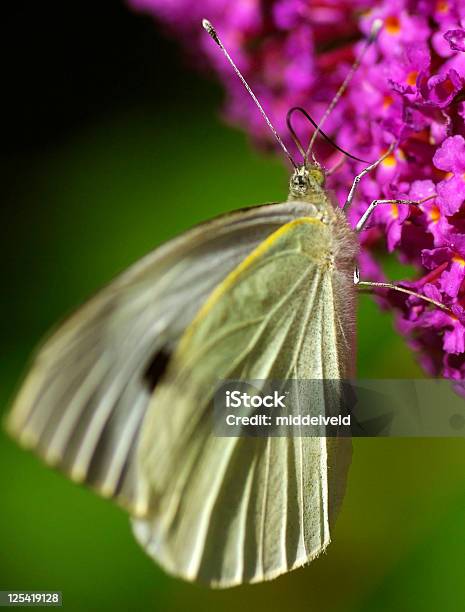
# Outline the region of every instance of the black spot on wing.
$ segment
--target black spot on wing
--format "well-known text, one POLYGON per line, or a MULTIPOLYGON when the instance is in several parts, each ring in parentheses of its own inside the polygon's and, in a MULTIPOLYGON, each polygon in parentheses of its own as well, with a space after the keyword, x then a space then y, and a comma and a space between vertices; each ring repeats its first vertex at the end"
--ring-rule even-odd
POLYGON ((143 376, 144 383, 146 384, 149 391, 153 391, 157 385, 166 370, 166 369, 171 358, 172 352, 166 348, 162 348, 152 358, 147 367, 143 376))

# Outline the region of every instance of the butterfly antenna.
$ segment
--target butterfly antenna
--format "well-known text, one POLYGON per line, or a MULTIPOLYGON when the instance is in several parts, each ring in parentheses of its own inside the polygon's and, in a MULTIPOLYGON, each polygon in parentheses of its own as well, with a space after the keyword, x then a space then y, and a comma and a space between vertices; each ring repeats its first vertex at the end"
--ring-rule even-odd
POLYGON ((275 138, 281 147, 294 168, 298 168, 292 156, 274 127, 260 103, 245 79, 239 70, 220 39, 215 28, 213 26, 208 20, 203 19, 202 23, 203 27, 223 52, 228 61, 243 84, 249 94, 258 108, 265 121, 272 132, 275 138))
POLYGON ((383 25, 383 21, 380 19, 375 19, 371 28, 370 34, 363 47, 359 55, 356 59, 342 84, 331 101, 311 138, 305 157, 305 163, 307 163, 308 159, 311 155, 316 138, 321 131, 321 129, 326 120, 331 113, 348 86, 359 67, 368 49, 376 39, 383 25))
MULTIPOLYGON (((292 116, 295 112, 299 112, 312 124, 315 129, 318 128, 318 125, 304 108, 296 106, 291 108, 287 113, 286 122, 291 136, 303 158, 306 160, 306 153, 300 141, 292 124, 292 116)), ((322 130, 319 128, 319 132, 324 139, 336 149, 349 158, 363 163, 370 164, 371 162, 357 157, 344 150, 322 130)))

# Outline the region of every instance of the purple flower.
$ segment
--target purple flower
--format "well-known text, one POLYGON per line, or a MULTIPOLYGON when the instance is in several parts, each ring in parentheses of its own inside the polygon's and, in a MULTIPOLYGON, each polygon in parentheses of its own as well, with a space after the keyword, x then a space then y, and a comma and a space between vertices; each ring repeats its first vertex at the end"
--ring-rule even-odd
POLYGON ((459 211, 465 199, 465 139, 459 135, 447 138, 433 156, 433 162, 435 167, 448 173, 448 176, 437 184, 438 202, 439 207, 442 213, 447 216, 453 215, 459 211))
MULTIPOLYGON (((389 83, 392 89, 402 94, 416 94, 419 77, 428 72, 430 61, 430 53, 425 41, 420 41, 416 44, 405 44, 404 51, 400 56, 390 63, 390 74, 389 83)), ((415 97, 409 99, 415 99, 415 97)))
MULTIPOLYGON (((461 0, 305 0, 239 0, 235 2, 207 0, 201 4, 192 0, 128 0, 135 9, 148 11, 180 35, 188 51, 211 63, 227 91, 226 116, 245 127, 259 143, 270 143, 270 134, 255 107, 247 102, 241 83, 233 75, 223 56, 199 28, 202 16, 211 19, 278 130, 284 134, 286 112, 293 105, 303 105, 317 121, 346 75, 374 20, 380 17, 385 24, 375 44, 369 49, 353 81, 324 126, 341 146, 360 158, 374 160, 380 157, 395 138, 400 142, 396 151, 385 159, 376 172, 363 178, 348 218, 354 226, 373 199, 403 198, 422 202, 417 206, 380 204, 360 238, 363 249, 359 264, 363 278, 385 280, 375 255, 381 242, 403 262, 416 266, 416 277, 404 285, 450 308, 447 313, 417 298, 391 291, 383 293, 381 304, 396 311, 396 326, 416 352, 427 373, 465 381, 465 3, 461 0)), ((340 170, 332 175, 328 184, 342 204, 352 181, 362 165, 346 159, 340 170)), ((315 154, 328 168, 341 158, 325 142, 318 142, 315 154)), ((299 133, 305 133, 304 124, 299 124, 299 133)))
POLYGON ((464 80, 453 68, 446 73, 436 74, 429 78, 421 87, 423 98, 434 106, 443 109, 448 107, 457 95, 464 87, 464 80))
POLYGON ((441 273, 437 276, 439 296, 441 298, 437 301, 442 301, 441 292, 452 298, 456 298, 459 293, 465 277, 465 261, 460 254, 456 253, 448 247, 440 247, 431 250, 425 249, 422 252, 422 257, 423 265, 428 269, 435 270, 441 267, 441 273), (441 266, 447 261, 447 267, 441 266))
POLYGON ((460 28, 461 29, 448 30, 444 35, 445 40, 449 43, 450 47, 453 51, 458 51, 465 52, 465 30, 460 28))

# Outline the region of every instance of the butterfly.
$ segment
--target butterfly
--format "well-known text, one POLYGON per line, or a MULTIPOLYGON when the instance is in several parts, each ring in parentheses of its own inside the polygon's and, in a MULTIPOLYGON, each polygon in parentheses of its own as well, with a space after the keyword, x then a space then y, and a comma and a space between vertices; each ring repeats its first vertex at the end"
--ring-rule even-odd
MULTIPOLYGON (((88 485, 129 512, 135 536, 149 555, 171 574, 219 588, 268 580, 312 561, 328 546, 337 512, 343 498, 351 454, 351 439, 323 437, 221 437, 213 435, 210 414, 216 382, 228 379, 349 379, 355 375, 356 285, 371 285, 358 279, 356 264, 359 249, 358 236, 369 216, 368 210, 354 231, 325 188, 326 171, 305 151, 303 164, 296 165, 210 23, 203 25, 225 54, 293 164, 288 201, 235 211, 200 225, 160 247, 128 269, 65 321, 40 348, 17 396, 8 419, 8 430, 22 444, 77 481, 88 485)), ((384 155, 356 177, 344 209, 350 205, 360 178, 384 160, 384 155)), ((408 293, 407 289, 377 283, 408 293)), ((369 212, 383 201, 374 201, 369 212)), ((374 40, 376 27, 367 43, 374 40)), ((313 135, 321 131, 322 120, 313 135)))

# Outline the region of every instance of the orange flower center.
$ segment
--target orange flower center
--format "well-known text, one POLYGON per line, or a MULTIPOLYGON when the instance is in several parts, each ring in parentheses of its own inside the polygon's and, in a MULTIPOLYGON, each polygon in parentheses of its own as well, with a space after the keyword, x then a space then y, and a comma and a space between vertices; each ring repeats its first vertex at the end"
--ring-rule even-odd
POLYGON ((447 13, 449 10, 449 5, 447 1, 445 0, 438 0, 438 1, 436 4, 436 10, 441 13, 447 13))
POLYGON ((457 255, 455 255, 454 257, 453 255, 452 261, 459 264, 461 267, 465 267, 465 261, 461 256, 457 255))
POLYGON ((406 83, 411 86, 415 86, 416 84, 417 79, 418 75, 418 71, 412 71, 407 75, 406 79, 406 83))
POLYGON ((437 223, 439 221, 440 217, 440 212, 439 208, 435 205, 434 204, 429 213, 429 217, 430 219, 433 223, 437 223))
POLYGON ((397 219, 399 215, 399 211, 398 206, 397 204, 391 204, 391 214, 394 219, 397 219))
POLYGON ((383 160, 382 165, 388 168, 395 167, 397 163, 397 162, 396 158, 394 154, 390 154, 383 160))
POLYGON ((385 28, 388 33, 392 35, 396 35, 399 34, 400 30, 400 21, 398 17, 396 16, 390 16, 386 18, 385 23, 385 28))
POLYGON ((383 101, 383 109, 387 109, 388 108, 392 105, 394 100, 392 96, 390 95, 385 95, 383 101))

